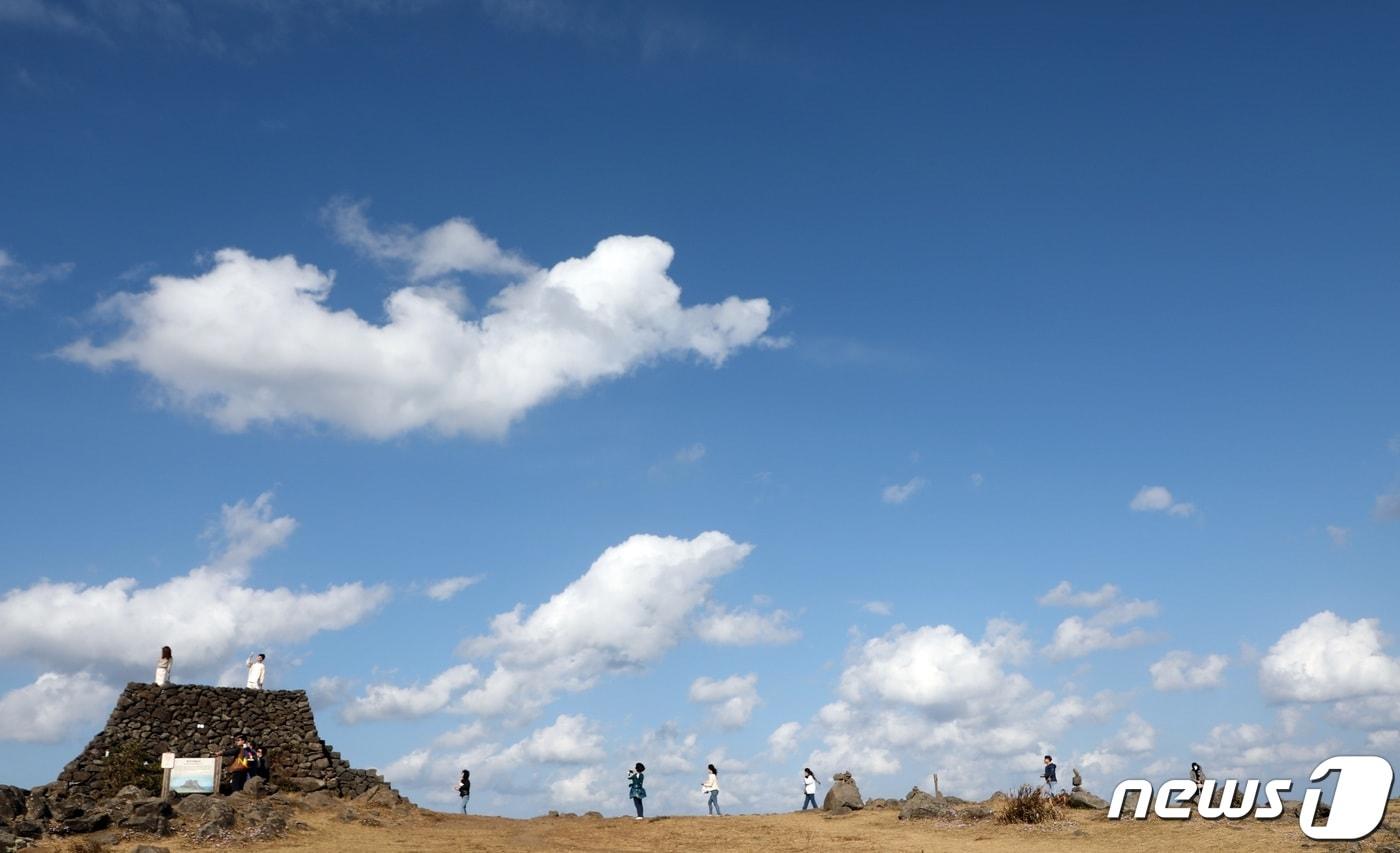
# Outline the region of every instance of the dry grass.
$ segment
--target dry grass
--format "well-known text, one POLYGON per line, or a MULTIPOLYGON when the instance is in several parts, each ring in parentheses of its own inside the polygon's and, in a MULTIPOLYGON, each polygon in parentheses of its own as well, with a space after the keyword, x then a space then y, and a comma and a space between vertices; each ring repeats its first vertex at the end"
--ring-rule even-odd
POLYGON ((1018 791, 1011 795, 1004 803, 998 816, 1000 822, 1006 824, 1042 824, 1063 819, 1067 804, 1067 797, 1044 796, 1038 788, 1024 784, 1018 791))
MULTIPOLYGON (((577 851, 591 853, 651 853, 674 850, 689 853, 735 853, 742 850, 781 853, 840 850, 844 853, 1038 853, 1173 853, 1228 850, 1234 853, 1270 853, 1326 847, 1303 836, 1295 818, 1272 821, 1109 821, 1099 813, 1070 809, 1060 819, 1038 824, 1000 824, 991 819, 967 824, 938 820, 898 821, 896 810, 868 811, 841 817, 814 812, 708 818, 704 816, 667 817, 639 822, 630 819, 539 818, 524 820, 425 812, 373 811, 378 827, 342 820, 343 808, 296 813, 311 829, 266 842, 238 844, 243 853, 290 851, 297 853, 505 853, 509 851, 577 851)), ((211 850, 182 837, 147 841, 180 853, 211 850)), ((1373 850, 1378 843, 1398 843, 1395 835, 1385 830, 1362 844, 1362 850, 1373 850)), ((36 849, 64 853, 64 842, 51 842, 36 849)), ((1400 809, 1392 802, 1389 825, 1400 826, 1400 809)), ((131 838, 112 847, 125 852, 141 842, 131 838)))

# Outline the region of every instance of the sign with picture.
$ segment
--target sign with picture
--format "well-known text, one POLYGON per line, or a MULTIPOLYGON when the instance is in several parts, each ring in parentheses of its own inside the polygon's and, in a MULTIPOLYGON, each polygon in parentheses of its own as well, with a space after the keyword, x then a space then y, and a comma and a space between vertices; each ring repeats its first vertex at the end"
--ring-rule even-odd
POLYGON ((172 760, 170 768, 166 772, 166 790, 178 794, 213 794, 218 790, 220 763, 217 757, 199 758, 176 758, 172 760))

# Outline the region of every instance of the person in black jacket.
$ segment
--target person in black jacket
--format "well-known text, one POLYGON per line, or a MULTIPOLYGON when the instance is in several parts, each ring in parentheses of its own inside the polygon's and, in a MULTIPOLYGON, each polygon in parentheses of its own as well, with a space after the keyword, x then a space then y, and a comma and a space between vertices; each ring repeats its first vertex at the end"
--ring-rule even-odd
POLYGON ((457 788, 461 802, 461 809, 463 814, 467 814, 468 805, 471 787, 469 770, 463 769, 457 788))
POLYGON ((1044 762, 1045 766, 1043 776, 1046 789, 1048 795, 1053 795, 1054 791, 1053 788, 1057 781, 1057 769, 1051 755, 1044 755, 1044 762))

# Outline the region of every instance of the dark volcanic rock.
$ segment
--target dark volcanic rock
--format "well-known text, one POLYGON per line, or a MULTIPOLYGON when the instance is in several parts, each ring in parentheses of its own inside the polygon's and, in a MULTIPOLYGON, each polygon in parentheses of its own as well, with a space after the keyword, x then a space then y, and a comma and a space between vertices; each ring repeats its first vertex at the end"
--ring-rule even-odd
POLYGON ((948 817, 953 814, 953 807, 944 800, 933 796, 914 787, 905 798, 899 814, 899 820, 908 820, 938 818, 948 817))

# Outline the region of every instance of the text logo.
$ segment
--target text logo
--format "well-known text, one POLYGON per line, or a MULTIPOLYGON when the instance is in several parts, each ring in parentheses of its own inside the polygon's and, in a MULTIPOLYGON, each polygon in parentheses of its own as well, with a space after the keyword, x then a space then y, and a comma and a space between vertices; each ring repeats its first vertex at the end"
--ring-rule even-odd
MULTIPOLYGON (((1147 779, 1124 780, 1115 788, 1108 812, 1109 819, 1120 820, 1128 792, 1136 792, 1138 797, 1131 818, 1145 820, 1150 806, 1160 819, 1177 820, 1190 818, 1193 807, 1203 819, 1242 819, 1250 816, 1262 820, 1276 819, 1284 813, 1282 795, 1293 788, 1292 780, 1276 779, 1261 783, 1265 802, 1259 806, 1260 780, 1245 780, 1242 790, 1239 780, 1229 779, 1219 786, 1220 796, 1216 801, 1217 781, 1209 778, 1199 786, 1190 779, 1174 779, 1163 783, 1154 793, 1153 786, 1147 779)), ((1320 782, 1335 773, 1339 774, 1325 825, 1313 826, 1322 794, 1321 788, 1310 787, 1305 791, 1299 814, 1300 827, 1305 835, 1314 840, 1359 840, 1374 831, 1383 818, 1394 780, 1393 768, 1386 759, 1378 756, 1334 756, 1318 764, 1310 775, 1310 782, 1320 782)))

